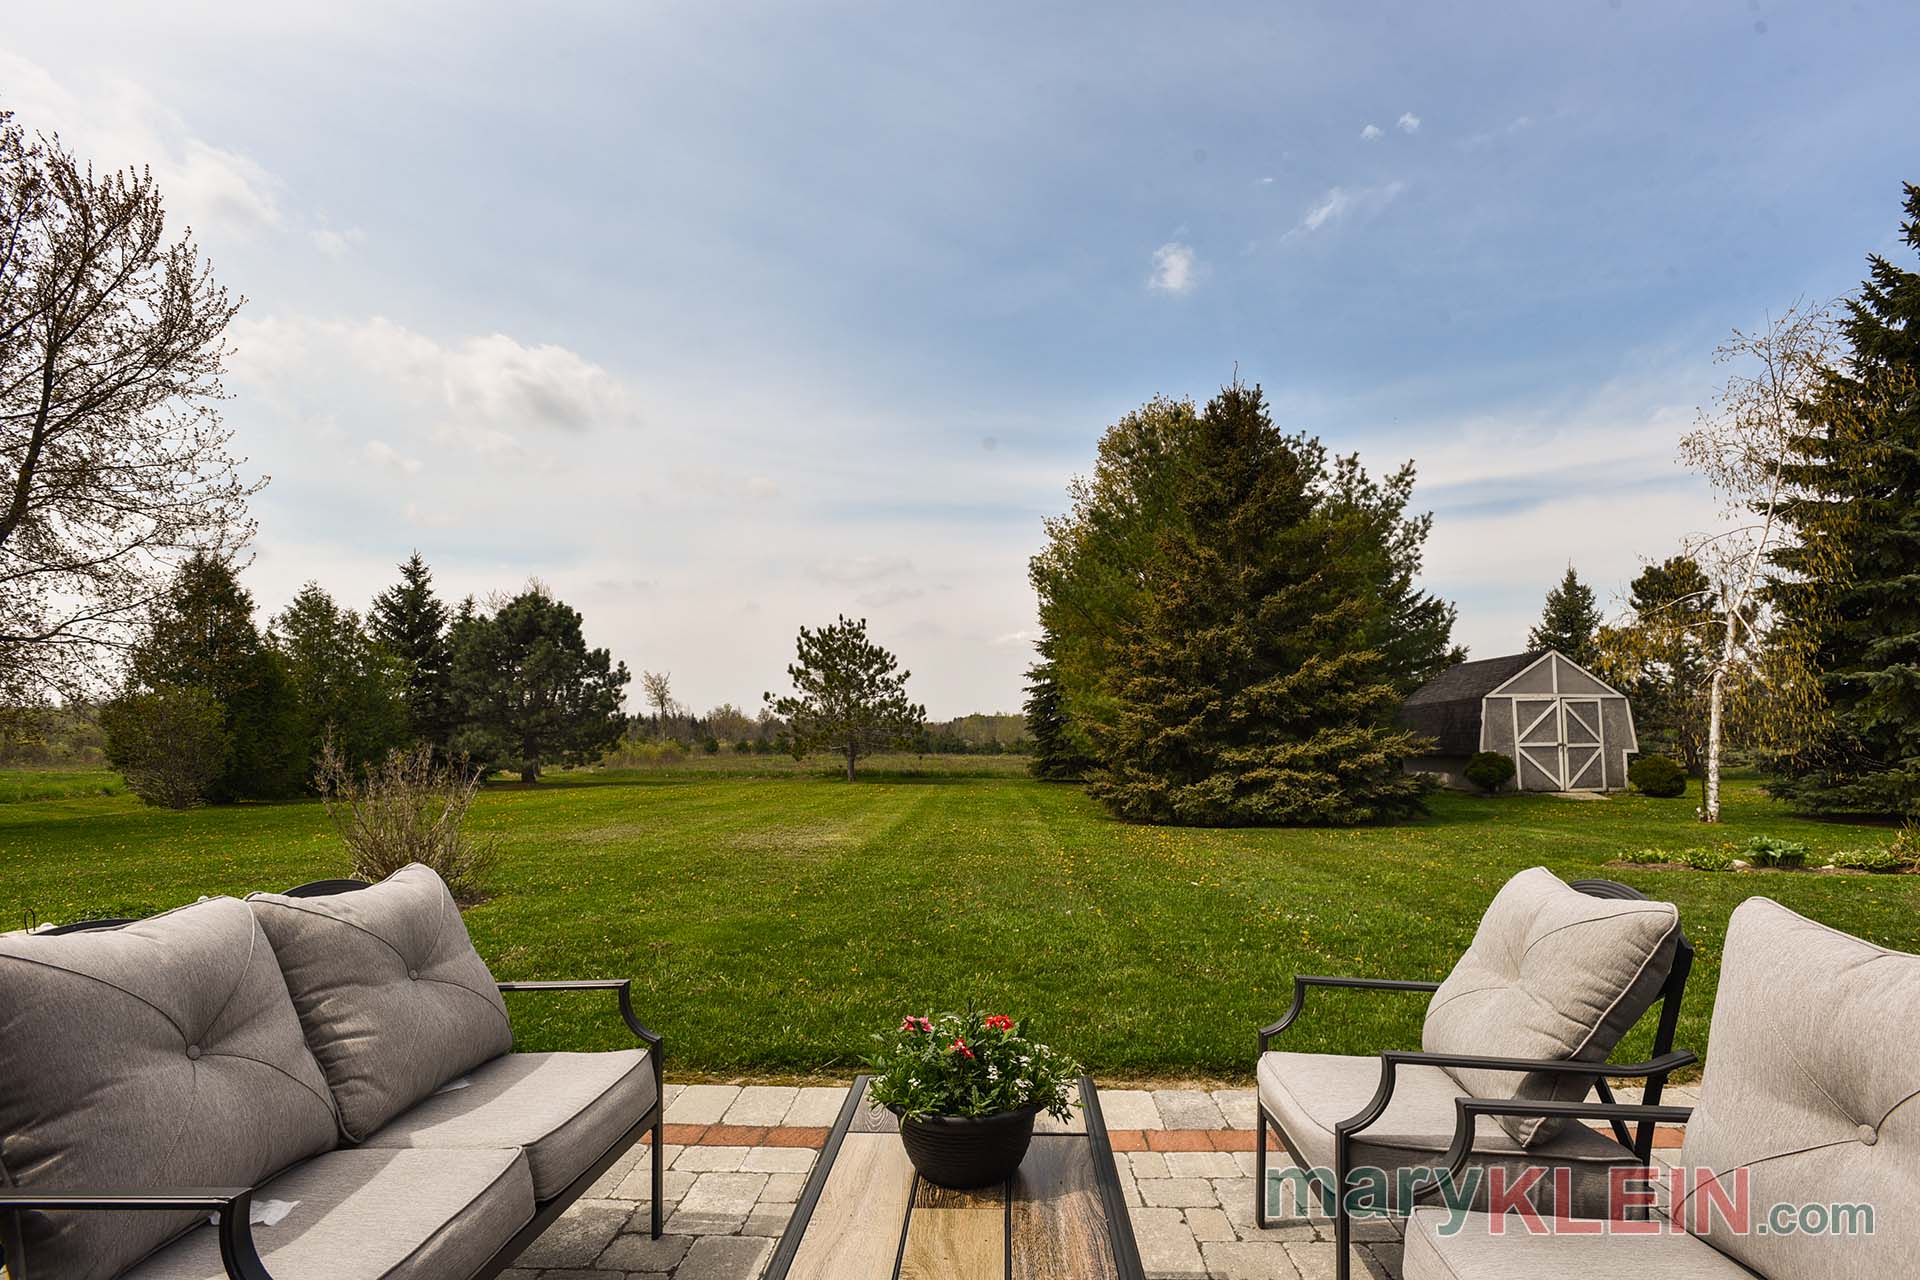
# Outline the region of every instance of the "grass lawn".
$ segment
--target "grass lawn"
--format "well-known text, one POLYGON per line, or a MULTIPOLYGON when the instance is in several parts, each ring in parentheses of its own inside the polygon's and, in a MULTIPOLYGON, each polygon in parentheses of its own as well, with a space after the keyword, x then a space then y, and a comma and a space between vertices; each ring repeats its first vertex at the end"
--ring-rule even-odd
MULTIPOLYGON (((1920 877, 1649 871, 1603 865, 1621 850, 1706 843, 1692 816, 1698 793, 1679 800, 1437 796, 1427 819, 1378 829, 1230 831, 1146 828, 1117 823, 1074 787, 1028 780, 1015 759, 890 760, 853 786, 777 759, 719 759, 666 770, 560 775, 530 788, 499 786, 482 795, 474 821, 502 842, 494 895, 468 913, 477 947, 501 978, 633 976, 642 1017, 665 1036, 674 1074, 850 1074, 875 1030, 908 1012, 979 1004, 1043 1018, 1049 1036, 1106 1078, 1250 1076, 1254 1028, 1285 1010, 1294 971, 1440 978, 1465 944, 1490 896, 1514 871, 1542 863, 1564 878, 1611 876, 1678 903, 1699 952, 1680 1042, 1703 1048, 1725 921, 1738 901, 1757 893, 1887 946, 1920 950, 1920 877)), ((90 782, 62 791, 0 774, 0 813, 0 924, 149 913, 207 894, 273 889, 343 872, 341 849, 319 806, 307 803, 164 812, 90 782)), ((1412 996, 1320 993, 1287 1040, 1293 1047, 1351 1052, 1416 1046, 1423 1001, 1412 996)), ((609 1047, 625 1036, 600 996, 514 997, 523 1048, 609 1047)), ((1718 840, 1770 833, 1807 841, 1816 853, 1888 841, 1891 830, 1797 820, 1736 779, 1718 840)), ((1646 1025, 1622 1052, 1645 1050, 1646 1025)))

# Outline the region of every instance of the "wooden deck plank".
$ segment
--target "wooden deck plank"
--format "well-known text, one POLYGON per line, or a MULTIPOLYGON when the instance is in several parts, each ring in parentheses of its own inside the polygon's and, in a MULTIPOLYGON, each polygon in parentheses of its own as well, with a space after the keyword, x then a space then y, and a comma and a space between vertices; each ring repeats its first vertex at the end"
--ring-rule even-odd
POLYGON ((900 1259, 899 1280, 1005 1280, 1007 1237, 1007 1184, 979 1190, 959 1191, 941 1188, 921 1178, 916 1180, 914 1202, 900 1259))
POLYGON ((898 1118, 888 1110, 871 1108, 863 1099, 854 1116, 850 1129, 850 1133, 887 1133, 896 1134, 900 1131, 898 1118))
POLYGON ((1012 1184, 1011 1227, 1011 1280, 1115 1280, 1118 1274, 1109 1239, 1105 1207, 1096 1181, 1091 1144, 1084 1137, 1037 1134, 1012 1184))
POLYGON ((788 1273, 789 1280, 891 1280, 914 1182, 914 1172, 897 1135, 849 1132, 844 1139, 788 1273))

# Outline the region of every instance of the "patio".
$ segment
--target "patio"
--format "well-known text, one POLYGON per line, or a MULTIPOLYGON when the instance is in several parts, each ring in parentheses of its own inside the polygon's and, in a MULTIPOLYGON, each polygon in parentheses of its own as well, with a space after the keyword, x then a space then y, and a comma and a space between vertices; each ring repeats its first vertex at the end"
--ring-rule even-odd
MULTIPOLYGON (((658 1241, 647 1238, 648 1179, 644 1145, 632 1149, 505 1274, 513 1280, 598 1280, 617 1274, 640 1280, 753 1280, 766 1264, 845 1095, 844 1087, 667 1085, 666 1235, 658 1241)), ((1143 1262, 1153 1280, 1312 1280, 1333 1274, 1332 1226, 1325 1220, 1297 1219, 1263 1230, 1253 1225, 1255 1119, 1253 1090, 1101 1089, 1100 1099, 1143 1262)), ((1400 1240, 1397 1222, 1356 1222, 1356 1274, 1400 1280, 1400 1240)), ((1698 1101, 1690 1088, 1668 1088, 1667 1099, 1688 1106, 1698 1101)), ((1621 1101, 1637 1099, 1637 1090, 1619 1089, 1621 1101)))

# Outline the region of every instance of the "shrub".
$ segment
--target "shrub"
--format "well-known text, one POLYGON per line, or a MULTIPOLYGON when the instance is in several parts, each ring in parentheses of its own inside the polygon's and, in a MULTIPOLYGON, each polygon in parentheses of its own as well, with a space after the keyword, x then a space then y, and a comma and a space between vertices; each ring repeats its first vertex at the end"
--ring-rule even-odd
POLYGON ((147 804, 183 810, 201 804, 228 761, 230 746, 223 709, 213 693, 198 686, 162 685, 153 691, 129 693, 105 705, 100 713, 108 760, 121 772, 130 790, 147 804))
POLYGON ((1694 870, 1714 872, 1732 870, 1734 861, 1732 855, 1724 849, 1712 847, 1694 847, 1682 851, 1677 859, 1694 870))
POLYGON ((1755 836, 1748 841, 1746 848, 1748 861, 1755 866, 1779 868, 1797 868, 1804 864, 1807 851, 1806 844, 1768 836, 1755 836))
POLYGON ((1463 770, 1465 778, 1489 794, 1498 791, 1514 778, 1516 768, 1514 761, 1508 756, 1499 752, 1483 751, 1472 756, 1463 770))
POLYGON ((1683 862, 1682 856, 1667 850, 1655 848, 1645 848, 1623 854, 1620 860, 1629 863, 1640 865, 1653 865, 1683 862))
POLYGON ((1913 864, 1894 847, 1881 848, 1867 848, 1839 851, 1832 856, 1833 866, 1877 873, 1901 873, 1913 870, 1913 864))
POLYGON ((1633 787, 1647 796, 1659 798, 1673 798, 1685 794, 1688 779, 1684 767, 1678 762, 1664 756, 1650 755, 1634 760, 1628 770, 1628 778, 1633 787))
POLYGON ((1903 827, 1888 849, 1901 858, 1910 869, 1920 871, 1920 824, 1910 820, 1903 827))
POLYGON ((702 748, 705 754, 712 755, 716 755, 720 752, 721 748, 719 741, 714 736, 707 736, 702 743, 702 748))
POLYGON ((752 753, 753 749, 753 744, 748 740, 742 739, 734 742, 733 747, 734 753, 738 755, 748 755, 752 753))
POLYGON ((419 862, 437 871, 458 900, 472 901, 480 897, 482 880, 497 855, 493 839, 475 840, 463 828, 481 779, 460 760, 455 767, 436 766, 430 743, 390 751, 384 761, 354 773, 329 740, 323 744, 316 780, 325 808, 348 849, 351 876, 377 882, 410 863, 419 862))

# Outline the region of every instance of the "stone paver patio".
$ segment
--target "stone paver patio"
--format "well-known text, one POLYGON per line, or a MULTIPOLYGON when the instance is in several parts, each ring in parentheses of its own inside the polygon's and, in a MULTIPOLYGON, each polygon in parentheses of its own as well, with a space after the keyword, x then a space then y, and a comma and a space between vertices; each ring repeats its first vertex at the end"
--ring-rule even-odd
MULTIPOLYGON (((761 1275, 844 1099, 845 1087, 667 1086, 666 1234, 658 1242, 648 1238, 650 1174, 645 1145, 631 1150, 505 1274, 512 1280, 749 1280, 761 1275)), ((1323 1219, 1291 1219, 1262 1231, 1253 1225, 1255 1111, 1252 1090, 1102 1089, 1100 1099, 1145 1270, 1155 1280, 1315 1280, 1335 1274, 1331 1224, 1323 1219)), ((1355 1274, 1400 1280, 1398 1224, 1357 1221, 1355 1274)), ((1687 1106, 1696 1101, 1691 1090, 1669 1089, 1667 1100, 1687 1106)), ((1622 1101, 1635 1099, 1636 1090, 1620 1089, 1622 1101)), ((1269 1157, 1284 1165, 1284 1152, 1269 1157)))

